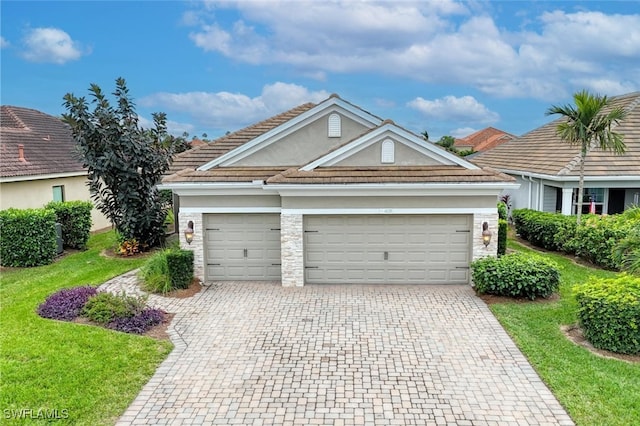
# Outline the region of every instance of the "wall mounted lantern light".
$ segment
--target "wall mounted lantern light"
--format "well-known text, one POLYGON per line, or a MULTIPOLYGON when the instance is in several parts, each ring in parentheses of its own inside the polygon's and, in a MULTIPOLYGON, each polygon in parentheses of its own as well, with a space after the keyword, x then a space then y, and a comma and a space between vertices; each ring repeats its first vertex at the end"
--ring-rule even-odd
POLYGON ((185 239, 188 244, 190 244, 193 240, 194 235, 194 231, 193 227, 194 227, 193 221, 188 221, 187 227, 184 231, 185 239))
POLYGON ((488 223, 484 222, 482 226, 483 231, 482 232, 482 237, 483 243, 487 248, 490 243, 492 235, 492 233, 488 228, 488 223))

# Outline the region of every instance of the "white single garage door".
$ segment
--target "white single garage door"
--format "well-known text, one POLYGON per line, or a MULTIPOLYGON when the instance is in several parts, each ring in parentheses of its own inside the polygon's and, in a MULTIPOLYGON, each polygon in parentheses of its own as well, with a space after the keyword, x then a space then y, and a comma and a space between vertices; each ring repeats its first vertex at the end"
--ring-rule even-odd
POLYGON ((206 214, 205 218, 206 246, 206 280, 280 280, 281 273, 280 244, 280 216, 276 214, 206 214))
POLYGON ((309 283, 391 283, 414 284, 468 284, 470 267, 472 217, 467 215, 319 215, 304 217, 305 280, 309 283))

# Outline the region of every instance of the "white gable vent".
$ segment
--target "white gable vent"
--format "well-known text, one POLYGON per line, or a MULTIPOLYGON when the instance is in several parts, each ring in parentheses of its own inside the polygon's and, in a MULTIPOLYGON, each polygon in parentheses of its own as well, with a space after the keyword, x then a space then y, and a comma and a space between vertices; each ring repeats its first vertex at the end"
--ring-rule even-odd
POLYGON ((340 115, 336 113, 331 113, 328 118, 328 137, 341 137, 341 119, 340 115))
POLYGON ((387 139, 382 142, 381 149, 381 163, 395 163, 395 145, 393 141, 389 139, 387 139))

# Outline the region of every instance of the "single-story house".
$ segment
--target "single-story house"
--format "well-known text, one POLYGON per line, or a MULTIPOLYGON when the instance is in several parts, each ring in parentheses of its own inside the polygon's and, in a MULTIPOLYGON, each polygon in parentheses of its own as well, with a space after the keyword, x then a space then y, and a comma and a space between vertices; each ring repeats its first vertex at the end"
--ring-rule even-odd
POLYGON ((300 286, 306 283, 361 283, 466 284, 470 282, 469 264, 473 260, 497 252, 497 196, 504 191, 518 188, 513 178, 490 168, 481 168, 433 144, 388 120, 384 120, 338 97, 333 95, 319 104, 308 103, 178 155, 159 188, 172 190, 179 203, 178 221, 182 231, 190 224, 194 232, 190 245, 181 234, 181 246, 194 251, 196 275, 203 280, 278 280, 285 286, 300 286), (494 236, 487 247, 483 244, 482 231, 485 221, 494 236))
MULTIPOLYGON (((21 209, 32 208, 40 208, 52 201, 90 200, 86 170, 75 154, 76 145, 69 127, 60 119, 33 109, 2 105, 0 111, 0 209, 17 208, 21 209)), ((96 209, 92 209, 93 230, 103 229, 112 226, 107 218, 96 209)))
POLYGON ((472 150, 476 152, 480 152, 488 150, 515 138, 516 136, 496 128, 492 127, 487 127, 487 128, 479 130, 463 138, 456 138, 453 147, 459 150, 472 150))
POLYGON ((541 211, 560 212, 567 215, 577 213, 577 209, 581 207, 583 213, 589 212, 591 201, 595 203, 596 214, 613 214, 622 212, 631 205, 638 205, 640 200, 640 91, 610 98, 612 107, 623 107, 628 113, 627 118, 611 129, 623 135, 626 146, 626 154, 617 155, 609 151, 602 151, 595 144, 586 157, 585 166, 584 198, 578 202, 577 195, 578 189, 580 148, 562 141, 557 134, 557 125, 565 118, 559 118, 519 137, 492 149, 475 155, 470 161, 482 167, 491 167, 514 177, 520 185, 519 189, 504 190, 511 197, 512 208, 529 208, 541 211))

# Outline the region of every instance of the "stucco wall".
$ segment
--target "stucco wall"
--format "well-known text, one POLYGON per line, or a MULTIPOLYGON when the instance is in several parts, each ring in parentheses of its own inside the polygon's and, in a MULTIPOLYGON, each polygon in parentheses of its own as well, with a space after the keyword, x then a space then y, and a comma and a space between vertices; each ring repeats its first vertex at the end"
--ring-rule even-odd
POLYGON ((247 207, 280 207, 280 195, 252 195, 248 196, 236 195, 219 195, 217 196, 180 196, 180 207, 185 208, 203 207, 212 208, 227 208, 236 207, 240 208, 247 207))
POLYGON ((401 166, 424 165, 439 165, 441 163, 391 138, 384 138, 381 140, 337 163, 336 166, 373 166, 388 165, 401 166), (388 139, 394 141, 395 155, 395 159, 394 163, 381 164, 381 158, 382 142, 388 139))
POLYGON ((377 197, 373 196, 365 197, 282 197, 282 209, 338 209, 342 208, 357 209, 389 209, 412 208, 435 209, 461 209, 496 208, 497 200, 495 196, 448 196, 414 197, 407 196, 403 197, 387 197, 383 196, 377 197))
MULTIPOLYGON (((20 209, 33 208, 41 208, 46 204, 53 200, 53 186, 64 185, 65 201, 73 201, 80 200, 91 201, 87 184, 87 178, 84 176, 71 177, 47 179, 27 181, 0 183, 0 209, 16 208, 20 209)), ((104 215, 94 208, 92 211, 92 231, 100 230, 111 227, 111 224, 104 215)))
POLYGON ((233 166, 284 166, 303 165, 323 155, 344 143, 362 134, 368 128, 341 114, 341 137, 328 138, 328 114, 334 111, 328 111, 327 115, 320 117, 306 126, 261 149, 257 152, 233 163, 233 166))

